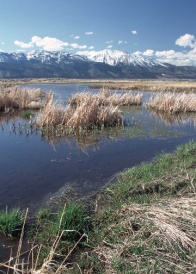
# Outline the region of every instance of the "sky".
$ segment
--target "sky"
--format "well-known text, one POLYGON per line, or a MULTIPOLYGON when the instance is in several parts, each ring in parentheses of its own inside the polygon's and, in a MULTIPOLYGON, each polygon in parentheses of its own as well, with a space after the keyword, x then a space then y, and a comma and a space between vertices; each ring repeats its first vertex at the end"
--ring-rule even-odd
POLYGON ((17 51, 45 50, 52 51, 62 51, 75 53, 85 51, 98 51, 106 49, 125 51, 137 55, 177 65, 192 65, 196 66, 196 0, 0 0, 0 51, 8 52, 17 51))

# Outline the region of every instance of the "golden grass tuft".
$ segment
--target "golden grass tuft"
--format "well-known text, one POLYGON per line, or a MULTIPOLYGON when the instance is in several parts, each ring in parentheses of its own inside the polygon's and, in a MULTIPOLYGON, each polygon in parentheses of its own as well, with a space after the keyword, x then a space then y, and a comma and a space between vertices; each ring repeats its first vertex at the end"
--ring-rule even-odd
POLYGON ((15 109, 19 110, 28 109, 38 109, 43 108, 46 103, 51 99, 52 95, 51 93, 46 93, 41 90, 42 89, 21 88, 20 88, 16 86, 12 87, 4 88, 0 89, 0 111, 11 112, 9 111, 14 111, 15 109))
POLYGON ((195 194, 193 197, 170 199, 152 205, 146 204, 138 204, 124 205, 119 212, 116 213, 116 218, 114 224, 108 227, 108 235, 115 235, 116 231, 119 234, 117 242, 111 244, 103 240, 103 244, 94 249, 93 253, 96 254, 99 260, 104 266, 104 273, 130 273, 128 272, 118 272, 116 268, 118 266, 130 269, 134 269, 136 273, 193 273, 196 266, 193 262, 195 257, 196 247, 196 232, 193 228, 196 224, 195 212, 196 208, 195 194))
POLYGON ((80 105, 84 102, 93 100, 97 100, 98 101, 100 105, 109 105, 118 106, 137 105, 141 105, 142 101, 142 94, 133 95, 127 92, 122 94, 113 93, 108 90, 103 88, 100 92, 96 94, 92 94, 88 92, 83 92, 74 94, 68 101, 68 105, 69 104, 73 106, 77 106, 80 105))
POLYGON ((190 112, 196 112, 196 95, 192 93, 186 94, 188 93, 180 93, 182 94, 167 92, 169 93, 160 93, 156 95, 150 99, 147 105, 148 108, 151 109, 158 111, 162 111, 171 113, 190 112))
POLYGON ((98 128, 98 129, 106 127, 115 126, 119 126, 123 125, 123 120, 118 106, 114 106, 108 102, 105 106, 102 102, 98 96, 88 93, 83 92, 75 95, 68 101, 68 105, 64 108, 62 106, 58 106, 52 103, 47 104, 45 108, 42 112, 37 119, 37 124, 42 127, 51 127, 64 126, 69 128, 72 130, 86 130, 98 128))

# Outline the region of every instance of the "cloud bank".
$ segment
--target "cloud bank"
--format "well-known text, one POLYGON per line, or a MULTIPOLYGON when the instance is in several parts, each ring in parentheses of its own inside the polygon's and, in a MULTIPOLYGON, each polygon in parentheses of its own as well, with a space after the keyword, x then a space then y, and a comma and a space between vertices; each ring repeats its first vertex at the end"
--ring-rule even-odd
POLYGON ((179 37, 175 42, 176 45, 181 47, 188 48, 190 48, 188 50, 181 52, 182 51, 169 50, 159 51, 155 51, 151 49, 147 49, 147 50, 143 52, 139 51, 134 52, 135 56, 136 55, 147 57, 154 58, 161 62, 165 63, 169 63, 174 65, 183 66, 196 66, 196 39, 193 35, 189 34, 185 34, 185 35, 179 37))
MULTIPOLYGON (((40 38, 42 37, 37 36, 33 36, 30 42, 26 43, 22 41, 15 40, 14 43, 17 46, 23 49, 33 48, 34 47, 38 47, 48 51, 60 51, 64 50, 68 46, 74 49, 85 49, 88 47, 85 45, 80 45, 76 43, 70 43, 62 41, 56 38, 48 37, 40 38)), ((80 38, 76 38, 74 39, 78 39, 80 38)))
MULTIPOLYGON (((190 34, 184 34, 175 40, 175 45, 181 48, 181 51, 176 51, 172 49, 168 50, 159 51, 155 51, 152 49, 148 49, 144 51, 138 51, 134 52, 135 55, 143 57, 153 58, 161 62, 165 63, 169 63, 174 65, 185 66, 196 66, 196 39, 194 35, 190 34)), ((37 47, 48 51, 52 51, 75 50, 84 50, 88 49, 90 50, 94 50, 94 46, 81 45, 77 43, 69 43, 65 41, 62 41, 56 38, 46 36, 46 37, 33 36, 28 43, 21 41, 15 40, 13 43, 21 49, 28 49, 37 47)), ((104 43, 107 44, 106 48, 109 49, 113 48, 113 44, 114 42, 111 40, 104 43)), ((115 42, 119 46, 120 46, 128 42, 120 40, 115 42)), ((86 32, 85 35, 92 35, 94 32, 86 32)), ((72 35, 72 38, 78 39, 81 37, 72 35)), ((137 31, 133 30, 132 33, 137 35, 137 31)))

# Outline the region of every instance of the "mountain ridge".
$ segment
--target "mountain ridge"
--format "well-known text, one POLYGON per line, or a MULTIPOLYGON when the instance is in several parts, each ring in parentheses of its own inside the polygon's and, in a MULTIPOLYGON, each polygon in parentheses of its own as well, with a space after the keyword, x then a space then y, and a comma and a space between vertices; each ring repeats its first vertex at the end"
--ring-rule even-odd
POLYGON ((102 78, 121 79, 169 79, 173 78, 182 79, 196 79, 196 67, 182 67, 164 63, 158 61, 150 58, 145 58, 121 51, 105 50, 97 52, 93 51, 85 52, 79 52, 75 54, 61 51, 41 51, 33 50, 35 51, 23 52, 14 52, 8 53, 4 52, 0 52, 0 78, 49 78, 61 77, 62 78, 71 78, 98 79, 102 78))

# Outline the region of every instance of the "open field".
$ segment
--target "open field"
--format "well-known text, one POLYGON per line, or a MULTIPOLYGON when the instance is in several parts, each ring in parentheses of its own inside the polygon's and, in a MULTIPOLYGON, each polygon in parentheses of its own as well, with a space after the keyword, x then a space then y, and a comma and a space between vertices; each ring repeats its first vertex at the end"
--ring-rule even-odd
MULTIPOLYGON (((163 154, 156 158, 153 162, 145 163, 127 170, 117 175, 115 182, 111 183, 101 192, 90 197, 79 200, 74 205, 68 198, 65 206, 61 207, 56 214, 51 214, 51 208, 40 209, 35 218, 35 223, 28 235, 34 245, 30 248, 27 264, 21 262, 20 257, 24 231, 23 227, 17 254, 11 261, 0 265, 10 270, 14 269, 18 273, 68 273, 72 274, 81 273, 117 273, 132 273, 136 274, 145 273, 182 273, 195 273, 196 243, 196 218, 195 214, 196 206, 196 173, 195 169, 196 163, 196 142, 191 142, 180 147, 172 154, 163 154)), ((70 199, 77 199, 71 192, 70 199)))

